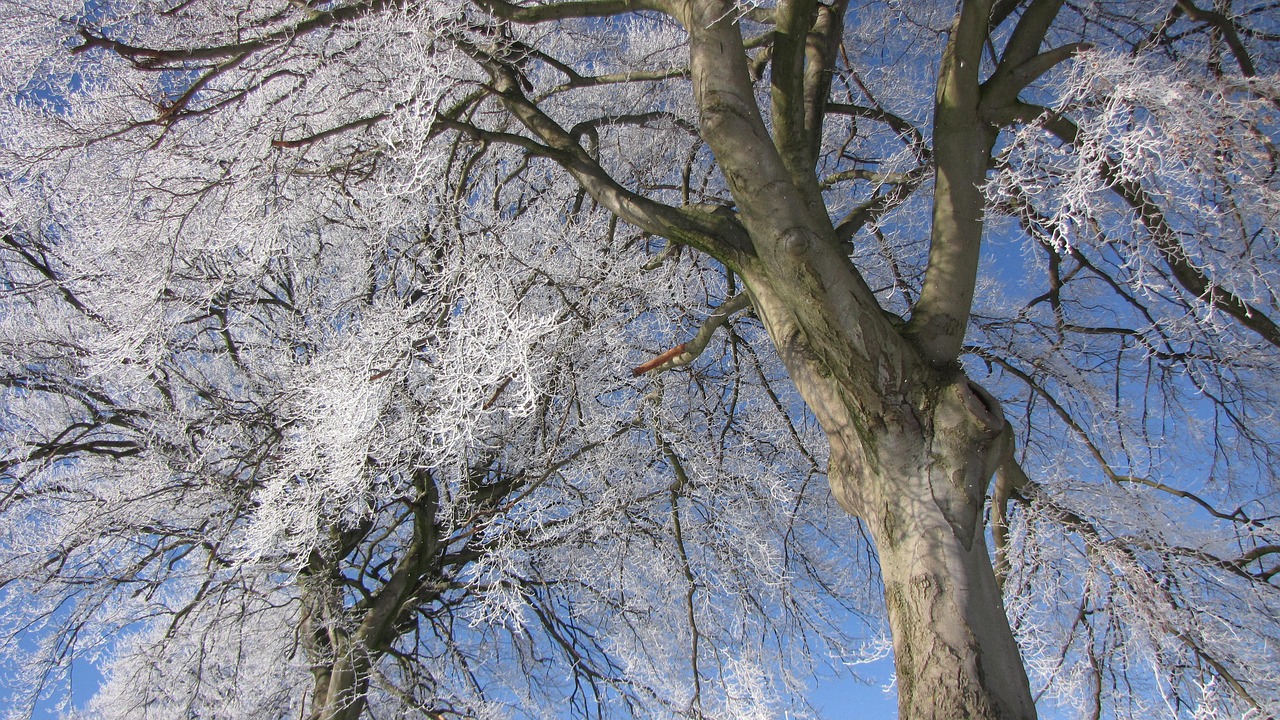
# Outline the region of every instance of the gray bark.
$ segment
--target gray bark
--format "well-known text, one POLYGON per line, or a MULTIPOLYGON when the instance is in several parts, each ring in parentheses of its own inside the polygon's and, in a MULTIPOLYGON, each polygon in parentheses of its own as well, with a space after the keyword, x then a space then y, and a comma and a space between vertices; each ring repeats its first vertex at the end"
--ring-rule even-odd
POLYGON ((1021 659, 1006 618, 984 536, 983 505, 988 483, 1009 439, 998 404, 957 371, 935 372, 902 340, 880 349, 879 378, 889 392, 875 393, 847 382, 865 374, 855 367, 839 367, 819 358, 800 327, 810 321, 786 310, 761 277, 753 285, 758 310, 778 345, 793 379, 822 424, 831 443, 830 483, 840 505, 866 522, 878 549, 894 643, 899 692, 899 716, 913 720, 952 718, 1034 718, 1036 714, 1021 659))
POLYGON ((429 473, 420 470, 414 478, 419 497, 414 506, 414 534, 386 583, 372 590, 366 599, 350 607, 344 605, 340 588, 339 569, 353 545, 369 528, 360 528, 334 533, 332 547, 314 550, 300 578, 303 612, 301 628, 303 644, 312 666, 313 685, 308 720, 357 720, 365 711, 371 671, 375 660, 386 653, 407 622, 411 622, 419 607, 437 597, 431 580, 440 575, 439 540, 435 514, 438 508, 438 491, 429 473))
MULTIPOLYGON (((805 141, 770 138, 755 102, 740 35, 729 8, 713 0, 683 4, 681 19, 690 33, 692 75, 704 133, 730 185, 755 252, 736 266, 793 380, 822 425, 831 445, 830 483, 839 504, 868 524, 880 554, 899 681, 900 718, 1035 718, 1028 681, 1005 614, 985 541, 982 520, 985 494, 1007 436, 999 404, 964 377, 955 364, 972 300, 981 230, 982 199, 977 185, 986 169, 994 130, 980 122, 976 62, 967 66, 969 55, 980 53, 988 9, 983 2, 968 8, 957 23, 956 37, 939 82, 940 157, 934 231, 926 311, 906 335, 898 333, 843 252, 813 184, 795 179, 805 141), (974 43, 969 23, 983 31, 974 43)), ((774 79, 775 136, 787 128, 811 127, 787 98, 804 99, 784 78, 774 79)), ((793 8, 809 22, 813 8, 801 2, 781 6, 793 8)))

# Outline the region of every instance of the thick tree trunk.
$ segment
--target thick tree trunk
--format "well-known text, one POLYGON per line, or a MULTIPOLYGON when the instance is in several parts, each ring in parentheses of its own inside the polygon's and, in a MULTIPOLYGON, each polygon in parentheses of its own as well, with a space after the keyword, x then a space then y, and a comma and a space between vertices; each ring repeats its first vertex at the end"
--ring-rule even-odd
POLYGON ((440 577, 439 532, 435 519, 439 504, 438 490, 429 472, 421 470, 413 475, 419 498, 413 506, 414 537, 396 563, 395 570, 382 586, 365 588, 366 599, 349 608, 343 605, 339 567, 372 525, 366 525, 333 534, 334 546, 327 554, 317 549, 311 554, 299 579, 303 614, 301 625, 304 648, 312 665, 313 685, 309 720, 357 720, 368 706, 367 694, 374 662, 381 658, 417 611, 418 604, 436 599, 436 591, 423 588, 423 579, 440 577))
POLYGON ((316 680, 312 695, 312 711, 310 717, 314 720, 355 720, 361 716, 366 705, 366 694, 368 687, 368 660, 364 653, 354 648, 349 648, 342 657, 335 659, 332 664, 313 674, 316 680))
POLYGON ((860 473, 840 466, 832 467, 832 485, 858 484, 837 493, 866 522, 877 545, 894 645, 901 718, 915 720, 966 718, 1030 719, 1036 716, 1026 675, 1005 612, 985 541, 982 510, 986 488, 1006 438, 1001 417, 982 391, 961 380, 930 393, 934 404, 917 408, 921 422, 918 433, 880 434, 876 441, 876 461, 860 473))
MULTIPOLYGON (((905 720, 1031 720, 1036 714, 1022 661, 1008 624, 984 538, 983 507, 986 490, 1009 435, 998 402, 965 378, 958 361, 974 291, 982 230, 982 183, 995 133, 981 121, 978 72, 990 15, 990 0, 967 0, 954 26, 938 82, 935 214, 926 287, 916 313, 904 328, 889 319, 839 243, 813 176, 812 142, 799 128, 820 129, 821 120, 805 116, 802 47, 799 37, 779 38, 771 55, 772 134, 760 113, 734 6, 723 0, 673 0, 672 9, 689 33, 691 73, 703 137, 711 147, 736 202, 736 218, 749 237, 752 252, 721 257, 744 281, 788 372, 831 441, 830 481, 841 506, 867 523, 878 547, 895 646, 900 692, 900 716, 905 720)), ((812 29, 817 5, 796 0, 776 6, 780 35, 812 29)))
MULTIPOLYGON (((364 711, 368 672, 368 655, 343 627, 343 608, 333 582, 326 577, 305 576, 302 585, 303 618, 301 628, 306 653, 312 665, 313 686, 310 701, 309 720, 354 720, 364 711)), ((319 552, 313 555, 313 564, 318 564, 319 552)))
POLYGON ((899 693, 899 716, 905 720, 951 720, 965 718, 1032 720, 1036 713, 1021 658, 1006 617, 984 536, 983 509, 987 486, 1010 438, 998 403, 955 368, 941 371, 931 368, 910 344, 886 331, 869 360, 854 353, 835 353, 832 348, 851 340, 804 330, 807 326, 836 324, 811 317, 829 314, 831 304, 821 296, 799 304, 777 295, 766 278, 755 278, 753 298, 795 383, 823 426, 832 445, 829 477, 834 495, 842 507, 865 522, 877 544, 894 644, 899 693), (875 369, 870 381, 864 363, 875 369))
POLYGON ((871 523, 881 525, 876 535, 894 644, 899 696, 899 717, 910 720, 973 718, 1023 719, 1036 717, 1027 679, 1005 616, 985 544, 981 534, 969 545, 943 521, 937 508, 928 508, 928 498, 905 514, 888 511, 871 523), (904 533, 897 525, 907 519, 920 525, 904 533))

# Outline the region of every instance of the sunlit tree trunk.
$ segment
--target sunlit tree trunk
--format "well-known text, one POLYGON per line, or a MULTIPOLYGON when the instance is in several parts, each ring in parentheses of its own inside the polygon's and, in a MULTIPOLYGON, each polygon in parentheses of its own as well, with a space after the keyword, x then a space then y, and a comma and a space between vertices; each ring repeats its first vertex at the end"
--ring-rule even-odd
MULTIPOLYGON (((984 537, 983 504, 988 482, 1008 442, 1003 417, 995 400, 957 371, 938 372, 921 363, 915 350, 885 335, 869 374, 865 356, 849 353, 844 362, 807 342, 796 313, 789 312, 762 279, 753 285, 757 309, 769 328, 800 391, 821 422, 831 442, 830 482, 839 504, 865 522, 877 544, 894 644, 901 717, 915 720, 933 718, 1034 718, 1035 714, 1027 678, 1004 611, 984 537), (876 393, 866 383, 879 383, 890 392, 876 393)), ((808 307, 821 308, 826 304, 815 296, 808 307)))
MULTIPOLYGON (((831 445, 830 483, 841 506, 867 523, 878 547, 894 644, 902 717, 911 720, 1036 717, 1020 654, 1009 627, 984 538, 983 505, 987 487, 1007 439, 1006 423, 996 400, 965 377, 957 362, 976 280, 982 206, 980 188, 995 133, 979 119, 975 60, 985 34, 988 4, 972 2, 961 15, 939 79, 937 119, 946 149, 937 150, 938 177, 929 275, 920 313, 906 328, 890 320, 846 257, 811 179, 813 167, 795 160, 805 149, 802 135, 787 136, 784 121, 770 138, 756 106, 737 28, 718 2, 694 2, 681 20, 690 31, 693 76, 704 132, 728 180, 755 253, 737 266, 793 380, 824 428, 831 445)), ((802 112, 804 78, 774 78, 772 111, 776 121, 802 112)), ((788 66, 786 43, 775 48, 774 69, 782 75, 788 66)), ((779 7, 807 18, 810 10, 799 0, 779 7)))
MULTIPOLYGON (((358 717, 364 711, 369 662, 368 652, 361 647, 362 638, 353 637, 343 618, 344 612, 340 596, 331 579, 313 571, 301 584, 304 613, 301 631, 314 682, 308 707, 308 720, 345 720, 358 717)), ((313 557, 312 565, 321 565, 317 552, 313 557)))
POLYGON ((364 599, 350 606, 343 603, 340 570, 355 542, 371 530, 366 526, 333 533, 333 552, 313 551, 300 580, 303 610, 301 633, 314 681, 308 715, 309 720, 355 720, 365 713, 371 676, 376 660, 386 654, 405 624, 413 622, 416 609, 437 597, 432 581, 439 573, 439 541, 436 514, 438 507, 438 490, 429 473, 419 470, 414 478, 418 495, 413 507, 413 538, 395 560, 395 569, 385 583, 367 590, 364 599))

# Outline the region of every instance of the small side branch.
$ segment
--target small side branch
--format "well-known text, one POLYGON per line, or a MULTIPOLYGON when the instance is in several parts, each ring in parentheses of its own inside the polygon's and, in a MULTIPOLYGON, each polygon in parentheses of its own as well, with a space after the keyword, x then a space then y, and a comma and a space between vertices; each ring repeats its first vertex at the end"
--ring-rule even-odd
POLYGON ((998 586, 1003 596, 1006 582, 1011 566, 1008 556, 1009 538, 1009 501, 1016 496, 1020 496, 1031 482, 1026 473, 1017 460, 1012 428, 1006 425, 1005 431, 1004 454, 996 473, 996 480, 990 506, 990 519, 995 551, 994 569, 998 586))
POLYGON ((690 364, 704 351, 715 331, 727 323, 732 315, 748 307, 751 303, 750 297, 745 292, 732 297, 721 305, 708 317, 692 340, 676 346, 647 362, 634 368, 632 372, 633 376, 639 376, 651 372, 659 372, 690 364))
POLYGON ((505 0, 478 0, 477 5, 487 12, 498 18, 516 23, 530 25, 550 21, 578 18, 591 18, 608 17, 644 11, 654 11, 665 12, 664 3, 647 0, 577 0, 525 6, 505 0))

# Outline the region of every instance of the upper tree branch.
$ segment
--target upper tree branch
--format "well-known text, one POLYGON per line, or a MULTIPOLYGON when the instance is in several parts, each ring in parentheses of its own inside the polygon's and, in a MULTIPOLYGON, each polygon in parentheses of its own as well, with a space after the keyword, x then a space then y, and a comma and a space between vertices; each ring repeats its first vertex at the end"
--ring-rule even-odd
POLYGON ((493 91, 504 107, 551 151, 539 150, 562 166, 598 202, 625 221, 648 232, 696 247, 723 261, 732 268, 739 267, 750 250, 750 244, 742 229, 729 213, 692 207, 674 208, 626 189, 616 182, 577 141, 572 132, 558 124, 524 93, 522 79, 516 70, 498 58, 458 39, 460 47, 474 56, 488 72, 493 82, 493 91))
POLYGON ((1036 55, 1061 7, 1063 0, 1033 0, 1021 16, 1002 53, 999 66, 994 74, 998 74, 1009 69, 1020 65, 1036 55))
POLYGON ((844 27, 844 18, 850 0, 836 0, 831 5, 819 4, 816 19, 806 41, 805 92, 805 132, 809 145, 808 151, 811 162, 815 164, 821 150, 823 124, 838 55, 838 51, 844 27))
POLYGON ((771 55, 771 98, 774 142, 794 184, 804 192, 811 211, 820 216, 824 211, 814 171, 821 145, 822 126, 840 39, 847 0, 828 6, 812 0, 783 0, 774 12, 776 24, 771 55))
POLYGON ((584 18, 605 17, 641 11, 665 11, 665 3, 661 0, 582 0, 534 5, 522 5, 504 0, 474 0, 478 6, 498 18, 522 24, 534 24, 547 21, 574 18, 584 18))
MULTIPOLYGON (((919 188, 930 175, 930 167, 920 166, 907 172, 867 179, 887 185, 887 189, 883 189, 871 198, 854 208, 839 221, 835 229, 837 238, 843 242, 849 241, 866 225, 875 221, 903 203, 919 188)), ((828 179, 838 181, 846 178, 845 172, 828 179)), ((847 171, 857 178, 861 171, 847 171)))
MULTIPOLYGON (((794 180, 763 120, 741 32, 731 0, 684 0, 677 17, 689 35, 691 79, 701 121, 701 133, 723 173, 759 259, 742 275, 752 292, 753 303, 773 332, 788 333, 824 367, 846 373, 850 386, 881 382, 866 371, 899 337, 887 321, 876 298, 839 243, 820 197, 811 204, 808 192, 794 180), (866 358, 867 363, 850 362, 850 358, 866 358)), ((817 186, 811 167, 808 184, 817 186)))
POLYGON ((1184 13, 1190 20, 1209 24, 1222 34, 1223 39, 1231 50, 1236 59, 1239 69, 1244 77, 1254 77, 1256 73, 1256 68, 1249 53, 1240 36, 1235 21, 1220 12, 1200 9, 1192 0, 1176 0, 1174 12, 1184 13))
POLYGON ((688 78, 688 68, 673 68, 662 70, 632 71, 592 76, 588 75, 584 76, 574 71, 568 71, 569 78, 567 82, 548 91, 547 95, 556 94, 577 88, 638 82, 658 82, 678 78, 688 78))
MULTIPOLYGON (((47 280, 52 286, 56 288, 65 301, 79 312, 95 320, 101 320, 100 316, 82 303, 65 281, 55 270, 46 253, 46 249, 37 241, 10 233, 0 236, 0 243, 10 248, 20 256, 24 262, 47 280)), ((15 278, 5 277, 11 291, 15 286, 15 278)))
POLYGON ((932 164, 932 152, 922 132, 905 118, 887 111, 872 98, 873 107, 838 103, 828 103, 825 107, 827 112, 849 115, 855 117, 871 119, 888 125, 906 144, 918 161, 924 164, 932 164))
POLYGON ((923 289, 906 331, 927 362, 938 368, 953 363, 961 351, 976 283, 985 201, 981 190, 996 134, 979 112, 981 93, 978 76, 991 12, 991 0, 967 0, 961 7, 942 59, 935 97, 934 122, 934 152, 936 174, 930 248, 923 289))
POLYGON ((813 160, 809 152, 810 144, 805 132, 805 68, 807 37, 817 15, 818 3, 814 0, 779 0, 775 13, 776 24, 771 57, 770 82, 774 143, 794 182, 804 183, 806 174, 811 185, 813 175, 813 160))
POLYGON ((1049 29, 1061 8, 1063 0, 1034 0, 1021 17, 1006 45, 997 68, 982 86, 982 116, 989 122, 999 124, 1000 109, 1017 102, 1018 95, 1029 85, 1057 65, 1075 54, 1091 47, 1088 43, 1074 43, 1040 52, 1049 29))
MULTIPOLYGON (((765 124, 757 101, 746 48, 735 15, 735 6, 726 0, 688 0, 679 6, 678 18, 689 34, 691 78, 699 111, 701 135, 712 150, 738 206, 739 213, 758 251, 777 252, 787 231, 797 227, 822 236, 831 233, 825 211, 816 211, 822 200, 815 196, 817 184, 811 164, 807 171, 809 191, 797 183, 765 124)), ((785 78, 783 93, 794 94, 795 109, 802 113, 803 86, 797 77, 785 78)), ((793 125, 799 133, 804 122, 793 117, 793 125)), ((790 99, 786 101, 787 114, 794 115, 790 99)), ((803 52, 803 38, 792 54, 803 52)))
MULTIPOLYGON (((1228 315, 1275 347, 1280 348, 1280 326, 1259 308, 1242 299, 1195 265, 1170 225, 1163 211, 1138 182, 1122 178, 1117 164, 1110 159, 1103 159, 1100 172, 1112 190, 1135 211, 1139 220, 1152 239, 1156 249, 1174 279, 1185 291, 1228 315)), ((1075 144, 1080 131, 1074 122, 1060 115, 1027 105, 1023 105, 1023 117, 1039 117, 1047 130, 1064 143, 1075 144)))
POLYGON ((982 189, 997 133, 999 112, 992 110, 1014 104, 1019 93, 1037 78, 1085 46, 1071 45, 1039 53, 1048 31, 1062 6, 1062 0, 1033 0, 1020 17, 997 66, 986 82, 979 84, 979 68, 990 25, 996 16, 1013 11, 1006 4, 996 12, 991 2, 973 0, 963 4, 944 55, 935 100, 934 154, 936 169, 933 222, 925 284, 908 326, 908 332, 929 363, 939 367, 955 361, 961 349, 971 310, 979 260, 985 204, 982 189))
POLYGON ((315 30, 384 11, 390 8, 403 6, 402 0, 365 0, 327 11, 309 10, 304 19, 287 27, 266 33, 255 39, 242 42, 182 48, 150 48, 132 45, 109 38, 101 32, 83 28, 78 31, 85 42, 71 51, 78 53, 96 47, 102 48, 126 58, 142 69, 178 69, 193 61, 210 61, 250 54, 269 47, 289 42, 294 38, 315 30))

